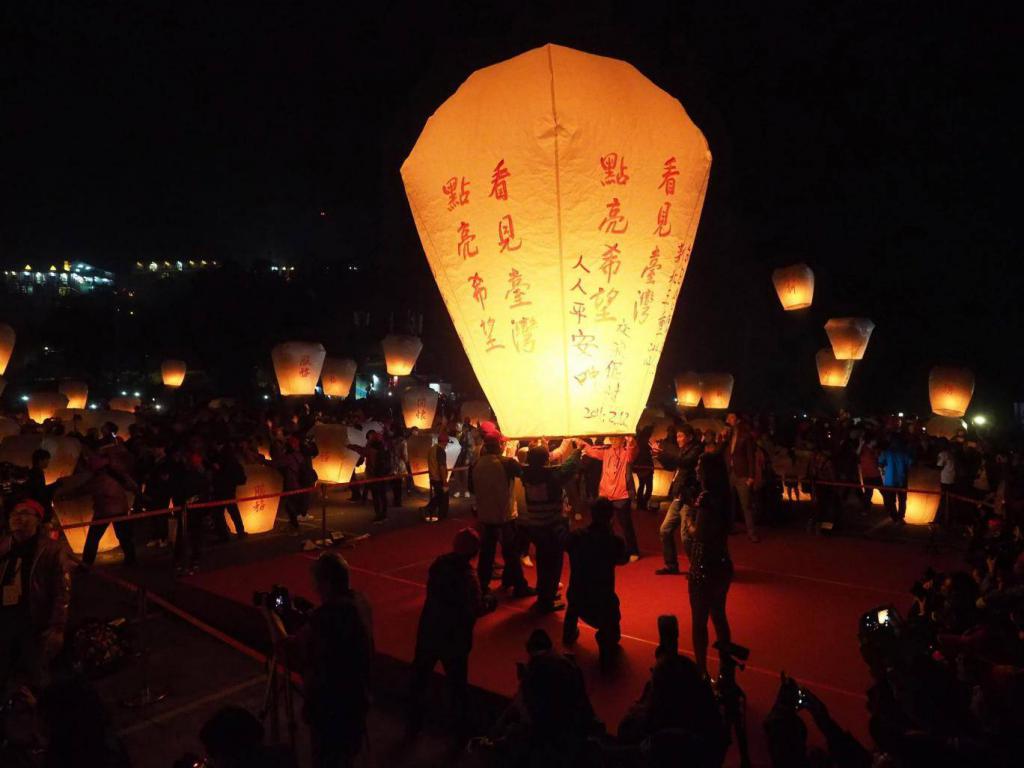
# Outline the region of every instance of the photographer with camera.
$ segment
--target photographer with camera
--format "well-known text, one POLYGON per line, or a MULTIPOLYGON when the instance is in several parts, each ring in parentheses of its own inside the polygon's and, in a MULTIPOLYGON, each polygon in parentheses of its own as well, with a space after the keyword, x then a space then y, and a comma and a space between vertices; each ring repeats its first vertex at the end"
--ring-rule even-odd
MULTIPOLYGON (((359 752, 366 734, 366 720, 369 708, 369 673, 373 656, 372 624, 369 605, 364 596, 351 589, 348 565, 336 552, 323 552, 310 569, 315 590, 321 602, 295 634, 287 634, 279 613, 268 614, 279 635, 275 645, 291 667, 301 672, 303 678, 304 704, 303 716, 310 729, 312 760, 317 768, 351 766, 359 752)), ((261 601, 266 611, 288 609, 287 599, 271 602, 261 601)))

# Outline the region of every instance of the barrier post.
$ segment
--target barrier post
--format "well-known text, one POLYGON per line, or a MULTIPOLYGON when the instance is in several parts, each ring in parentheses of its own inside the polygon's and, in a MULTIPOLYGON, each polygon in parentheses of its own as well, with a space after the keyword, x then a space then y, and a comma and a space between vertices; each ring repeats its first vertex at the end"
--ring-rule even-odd
POLYGON ((138 593, 138 615, 137 620, 140 651, 140 669, 141 683, 138 692, 133 696, 123 700, 121 705, 127 708, 140 708, 163 701, 168 694, 164 691, 156 691, 151 688, 149 676, 148 610, 148 592, 144 586, 139 586, 138 593))
POLYGON ((326 547, 329 538, 327 528, 327 492, 326 487, 322 482, 318 486, 320 491, 321 501, 322 520, 321 531, 321 539, 326 547))

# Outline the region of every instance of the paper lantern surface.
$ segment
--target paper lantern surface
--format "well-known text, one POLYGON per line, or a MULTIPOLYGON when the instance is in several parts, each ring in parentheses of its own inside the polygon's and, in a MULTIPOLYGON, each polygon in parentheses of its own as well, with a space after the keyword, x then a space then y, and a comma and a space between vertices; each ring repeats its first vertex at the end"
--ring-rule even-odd
POLYGON ((16 338, 16 333, 10 325, 4 323, 0 323, 0 376, 5 373, 15 346, 16 338))
MULTIPOLYGON (((420 490, 429 490, 429 477, 426 473, 428 468, 427 454, 430 447, 437 444, 437 435, 424 432, 410 436, 407 442, 410 464, 413 473, 413 482, 415 487, 420 490)), ((461 450, 461 446, 458 441, 450 437, 445 450, 447 467, 451 470, 455 465, 461 450)))
POLYGON ((350 481, 360 454, 347 446, 352 445, 365 445, 365 438, 360 430, 341 424, 318 423, 309 433, 316 442, 319 452, 313 460, 313 466, 320 481, 328 483, 345 483, 350 481))
POLYGON ((813 301, 814 285, 814 272, 805 264, 801 263, 774 270, 772 274, 773 283, 782 306, 787 311, 803 309, 811 306, 813 301))
POLYGON ((52 417, 60 410, 67 407, 68 399, 65 395, 57 392, 36 392, 30 394, 27 406, 28 414, 30 419, 40 424, 52 417))
POLYGON ((402 170, 408 199, 429 264, 470 361, 505 434, 514 437, 631 433, 646 402, 687 266, 712 162, 706 141, 678 101, 659 89, 628 63, 549 44, 472 74, 428 121, 402 170))
POLYGON ((176 388, 181 386, 185 378, 187 370, 187 365, 183 360, 167 359, 161 365, 161 371, 162 381, 165 386, 172 388, 176 388))
POLYGON ((288 396, 313 395, 326 357, 326 351, 322 344, 310 342, 292 341, 276 345, 272 351, 272 359, 281 395, 288 396))
POLYGON ((854 360, 837 360, 831 348, 823 348, 816 353, 816 363, 820 384, 824 387, 842 388, 847 386, 852 373, 854 360))
MULTIPOLYGON (((243 467, 246 474, 246 483, 237 487, 235 497, 241 499, 280 493, 283 487, 283 478, 277 470, 262 464, 245 464, 243 467)), ((239 501, 238 506, 245 532, 256 534, 272 530, 276 520, 280 499, 279 495, 270 498, 239 501)), ((234 533, 234 526, 228 517, 228 528, 234 533)))
POLYGON ((827 321, 825 328, 835 356, 839 360, 862 360, 875 325, 871 320, 864 318, 834 318, 827 321))
POLYGON ((49 464, 44 473, 46 483, 51 484, 62 478, 72 476, 81 454, 81 441, 71 437, 34 434, 16 434, 0 439, 0 462, 6 462, 21 467, 30 468, 33 451, 41 448, 47 450, 51 457, 49 464))
POLYGON ((429 429, 434 421, 439 397, 438 393, 428 387, 416 386, 405 390, 401 396, 403 415, 406 427, 410 428, 429 429))
POLYGON ((354 360, 347 358, 326 357, 321 374, 321 383, 324 394, 333 397, 347 398, 355 378, 357 366, 354 360))
POLYGON ((109 399, 109 410, 127 413, 134 414, 141 405, 141 398, 132 396, 120 396, 109 399))
POLYGON ((937 366, 932 368, 929 374, 929 394, 931 406, 934 413, 940 416, 953 417, 960 417, 964 416, 972 398, 975 384, 973 372, 965 368, 942 366, 937 366))
POLYGON ((734 384, 734 378, 731 374, 719 373, 706 373, 701 376, 702 386, 702 396, 704 407, 710 409, 725 409, 729 407, 734 384))
POLYGON ((693 372, 686 372, 675 377, 675 384, 677 405, 684 408, 695 407, 699 404, 702 394, 702 387, 700 375, 693 372))
POLYGON ((67 430, 73 426, 75 416, 79 417, 79 427, 83 434, 88 430, 93 428, 100 429, 106 422, 112 422, 118 426, 118 434, 124 437, 128 436, 129 427, 136 422, 135 414, 123 411, 117 411, 86 409, 75 409, 65 408, 57 411, 53 417, 60 419, 67 430))
POLYGON ((422 341, 416 336, 390 334, 382 340, 382 348, 384 353, 387 373, 392 376, 407 376, 411 374, 423 346, 422 341))
MULTIPOLYGON (((89 522, 93 519, 93 498, 91 494, 66 499, 55 499, 53 503, 54 514, 62 525, 89 522)), ((88 528, 84 527, 65 529, 64 533, 71 551, 76 554, 82 554, 86 540, 88 528)), ((100 540, 98 552, 105 552, 115 549, 119 544, 113 525, 109 525, 100 540)))
POLYGON ((69 381, 61 382, 58 388, 59 392, 65 395, 67 399, 67 408, 82 409, 86 407, 88 395, 88 385, 83 381, 69 381))
MULTIPOLYGON (((934 522, 942 497, 937 493, 916 492, 912 490, 907 492, 905 523, 919 525, 926 525, 934 522)), ((931 491, 936 492, 940 490, 940 470, 917 465, 911 468, 908 474, 907 483, 908 489, 916 489, 920 491, 931 491)))
POLYGON ((964 428, 959 418, 934 415, 926 423, 924 428, 929 436, 938 437, 944 437, 948 439, 955 437, 960 430, 964 428))

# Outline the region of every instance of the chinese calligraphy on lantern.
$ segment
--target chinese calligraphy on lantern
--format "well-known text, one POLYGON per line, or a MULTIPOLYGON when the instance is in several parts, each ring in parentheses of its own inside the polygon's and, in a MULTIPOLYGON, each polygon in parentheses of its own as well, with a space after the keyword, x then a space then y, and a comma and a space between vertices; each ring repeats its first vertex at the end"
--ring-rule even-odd
POLYGON ((469 202, 469 184, 464 177, 459 178, 452 176, 442 187, 442 192, 448 196, 448 210, 450 211, 459 206, 467 205, 469 202))

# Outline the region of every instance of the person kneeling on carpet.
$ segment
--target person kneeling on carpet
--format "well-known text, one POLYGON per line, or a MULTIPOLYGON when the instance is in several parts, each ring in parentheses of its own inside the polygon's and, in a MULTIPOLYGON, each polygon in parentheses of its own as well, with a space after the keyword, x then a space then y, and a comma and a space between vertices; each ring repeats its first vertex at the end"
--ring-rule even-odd
POLYGON ((569 555, 571 568, 569 586, 567 592, 568 604, 563 623, 563 645, 573 646, 579 637, 578 623, 580 619, 597 630, 596 637, 602 666, 606 666, 619 649, 621 616, 619 600, 615 590, 615 567, 629 562, 625 541, 612 530, 613 503, 604 497, 596 500, 591 508, 591 523, 587 528, 574 531, 567 537, 566 549, 569 555))

